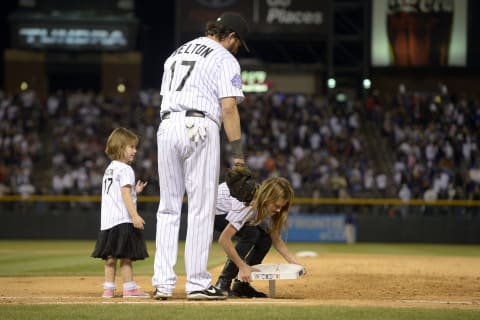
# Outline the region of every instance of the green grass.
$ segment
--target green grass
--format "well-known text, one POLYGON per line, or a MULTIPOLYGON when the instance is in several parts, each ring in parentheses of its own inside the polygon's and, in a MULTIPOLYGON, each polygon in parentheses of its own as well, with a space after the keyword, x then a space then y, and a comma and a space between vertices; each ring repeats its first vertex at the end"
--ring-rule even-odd
MULTIPOLYGON (((76 276, 80 275, 87 276, 98 276, 103 275, 103 260, 90 257, 95 244, 95 240, 80 240, 76 241, 58 240, 26 241, 28 240, 0 240, 0 276, 76 276)), ((155 251, 155 243, 152 241, 147 241, 147 247, 150 257, 142 261, 135 261, 134 266, 135 274, 142 275, 151 275, 153 272, 153 262, 155 251)), ((225 262, 225 255, 219 246, 215 245, 209 260, 209 267, 215 267, 225 262)), ((179 252, 176 270, 177 274, 181 275, 185 275, 183 254, 184 250, 184 242, 179 244, 179 252)))
MULTIPOLYGON (((96 241, 90 240, 74 241, 52 240, 33 241, 23 240, 0 240, 0 276, 98 276, 103 275, 103 261, 89 257, 96 241)), ((351 245, 332 243, 288 243, 290 250, 294 252, 303 251, 314 251, 321 255, 332 254, 344 254, 413 255, 438 256, 461 256, 480 257, 480 245, 413 244, 390 244, 362 243, 351 245)), ((139 275, 151 275, 153 271, 153 262, 155 251, 155 245, 153 241, 147 241, 147 248, 151 256, 145 260, 134 262, 135 273, 139 275)), ((209 261, 209 268, 223 264, 225 260, 225 254, 218 244, 213 244, 209 261)), ((184 262, 183 258, 184 246, 183 241, 179 246, 179 254, 176 269, 177 274, 184 275, 184 262)))
MULTIPOLYGON (((352 245, 334 243, 332 244, 315 244, 317 252, 321 254, 334 253, 367 254, 405 255, 417 255, 440 256, 467 256, 476 257, 480 256, 480 245, 468 245, 446 244, 393 244, 371 243, 360 243, 352 245)), ((288 244, 292 248, 297 248, 302 249, 300 248, 306 244, 288 244)))
POLYGON ((167 319, 171 320, 180 319, 210 320, 215 319, 251 319, 288 320, 292 319, 299 320, 309 319, 328 320, 386 320, 471 320, 479 319, 480 312, 475 310, 430 309, 408 308, 341 307, 329 306, 318 306, 314 307, 277 305, 273 303, 268 305, 236 306, 211 303, 202 305, 190 303, 171 305, 159 302, 158 304, 129 304, 93 305, 26 305, 22 306, 8 305, 0 305, 0 310, 3 319, 29 320, 36 319, 62 320, 67 319, 125 320, 138 319, 167 319))

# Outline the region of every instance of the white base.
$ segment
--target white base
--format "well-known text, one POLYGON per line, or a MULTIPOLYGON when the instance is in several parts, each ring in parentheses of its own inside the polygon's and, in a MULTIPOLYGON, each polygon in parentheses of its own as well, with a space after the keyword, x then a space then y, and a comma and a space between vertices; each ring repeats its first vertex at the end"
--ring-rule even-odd
POLYGON ((257 272, 252 272, 251 276, 252 280, 272 280, 276 279, 280 280, 291 279, 296 279, 304 275, 304 269, 302 265, 284 263, 282 264, 258 264, 251 267, 261 270, 257 272))
POLYGON ((303 266, 295 264, 282 263, 284 264, 258 264, 251 267, 261 270, 257 272, 252 272, 251 277, 252 280, 269 280, 269 297, 274 299, 275 293, 276 280, 288 280, 297 279, 303 276, 305 273, 303 266))

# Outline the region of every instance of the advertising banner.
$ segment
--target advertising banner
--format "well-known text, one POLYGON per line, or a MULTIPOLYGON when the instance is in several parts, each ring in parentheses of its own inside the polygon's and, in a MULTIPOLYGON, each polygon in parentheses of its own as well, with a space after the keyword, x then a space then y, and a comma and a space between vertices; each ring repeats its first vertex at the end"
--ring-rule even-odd
POLYGON ((328 23, 330 19, 329 12, 332 1, 288 0, 226 0, 222 1, 200 0, 182 0, 177 2, 177 27, 181 34, 203 34, 205 23, 210 20, 215 20, 223 11, 233 11, 242 14, 246 20, 249 26, 251 34, 262 35, 283 35, 287 34, 318 35, 325 35, 328 31, 328 23))
POLYGON ((372 23, 371 58, 372 66, 429 67, 466 66, 467 36, 467 0, 372 0, 372 23))
POLYGON ((288 217, 288 241, 305 242, 355 242, 355 227, 347 214, 293 214, 288 217))
POLYGON ((50 49, 73 50, 114 51, 125 51, 134 49, 136 40, 137 22, 135 18, 115 17, 110 17, 107 19, 77 16, 73 17, 66 16, 53 18, 45 15, 23 14, 12 14, 9 18, 11 39, 13 48, 26 49, 50 49))

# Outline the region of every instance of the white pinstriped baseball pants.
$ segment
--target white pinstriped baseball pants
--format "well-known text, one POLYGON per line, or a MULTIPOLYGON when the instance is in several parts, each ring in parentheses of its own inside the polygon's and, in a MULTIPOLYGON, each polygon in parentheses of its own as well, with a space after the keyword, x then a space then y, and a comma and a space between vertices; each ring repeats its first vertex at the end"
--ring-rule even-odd
POLYGON ((185 122, 185 112, 171 112, 169 119, 162 120, 157 133, 158 155, 158 166, 160 189, 160 201, 157 214, 156 247, 152 285, 162 293, 173 293, 176 285, 176 275, 174 271, 174 267, 177 261, 180 221, 183 198, 186 190, 188 201, 188 223, 185 248, 186 292, 208 289, 212 282, 211 275, 207 270, 208 258, 213 236, 213 230, 219 174, 220 158, 220 129, 216 123, 206 117, 188 117, 197 125, 205 125, 207 130, 206 139, 195 142, 189 139, 185 122))

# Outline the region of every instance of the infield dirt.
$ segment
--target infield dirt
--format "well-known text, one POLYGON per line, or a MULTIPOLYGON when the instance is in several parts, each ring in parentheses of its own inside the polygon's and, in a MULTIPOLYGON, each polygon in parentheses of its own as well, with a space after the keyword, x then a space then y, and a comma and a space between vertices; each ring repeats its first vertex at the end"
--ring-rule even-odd
MULTIPOLYGON (((307 269, 307 275, 297 280, 277 280, 276 285, 276 295, 274 299, 229 299, 224 302, 215 301, 206 303, 286 303, 313 305, 371 306, 448 308, 457 308, 480 309, 480 258, 476 257, 411 256, 383 255, 325 254, 317 257, 301 258, 307 269)), ((163 302, 150 299, 122 299, 121 294, 122 285, 118 274, 117 279, 117 297, 110 299, 101 299, 103 277, 0 277, 0 285, 3 290, 0 299, 0 304, 114 303, 186 303, 184 289, 185 277, 180 275, 173 299, 163 302)), ((152 292, 150 276, 140 275, 135 277, 138 284, 147 292, 152 292)), ((256 281, 251 284, 257 289, 268 293, 268 281, 256 281)), ((281 262, 278 255, 270 255, 265 263, 281 262)), ((221 270, 220 266, 211 270, 215 280, 221 270)))

